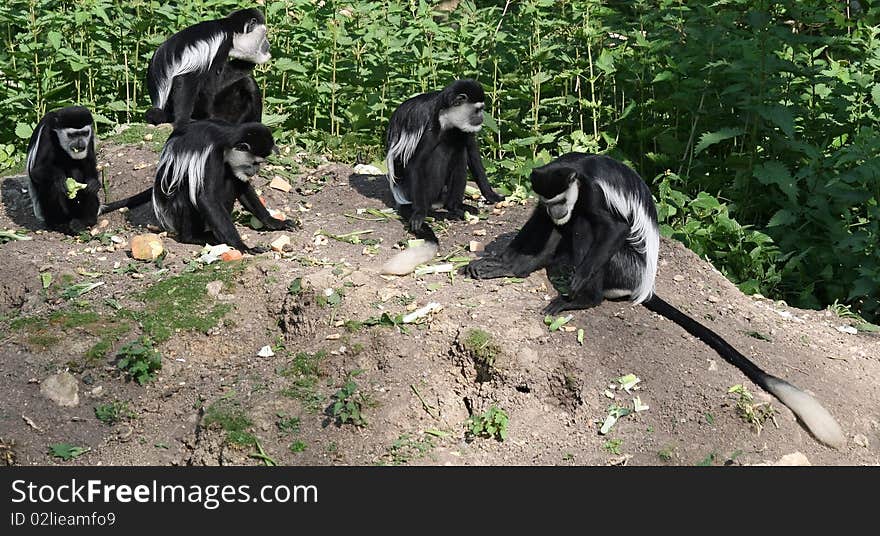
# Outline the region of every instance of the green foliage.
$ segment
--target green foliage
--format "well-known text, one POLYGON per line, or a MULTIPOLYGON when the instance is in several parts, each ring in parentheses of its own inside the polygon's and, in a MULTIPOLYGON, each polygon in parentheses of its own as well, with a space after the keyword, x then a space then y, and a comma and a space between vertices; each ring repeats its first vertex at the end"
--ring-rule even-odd
POLYGON ((238 401, 234 399, 231 395, 227 395, 212 403, 205 411, 201 424, 206 427, 218 426, 226 432, 226 440, 231 444, 243 447, 256 446, 258 441, 255 436, 246 430, 253 424, 238 401))
MULTIPOLYGON (((269 0, 263 4, 271 31, 273 61, 255 73, 265 97, 264 119, 280 141, 351 163, 381 161, 385 127, 393 109, 408 96, 442 87, 455 77, 478 77, 488 93, 488 111, 480 139, 489 175, 500 192, 523 195, 531 169, 566 151, 607 152, 632 164, 644 178, 671 171, 679 198, 665 230, 695 248, 746 290, 766 292, 800 306, 821 307, 837 300, 872 321, 880 310, 880 88, 880 11, 871 8, 849 12, 838 2, 808 1, 686 3, 679 0, 604 2, 594 0, 495 2, 462 1, 454 11, 437 16, 430 3, 399 0, 349 3, 269 0)), ((140 119, 149 102, 143 74, 155 47, 171 33, 195 22, 225 15, 241 6, 232 0, 182 1, 171 7, 155 2, 12 0, 0 6, 0 78, 5 122, 0 123, 0 174, 22 165, 25 142, 46 110, 77 102, 93 109, 99 129, 140 119)), ((652 186, 661 201, 668 199, 656 181, 652 186)))
POLYGON ((131 315, 141 323, 145 332, 156 342, 163 342, 178 330, 194 330, 203 332, 215 327, 232 308, 231 304, 216 304, 207 297, 206 284, 218 279, 229 285, 237 270, 243 269, 242 263, 219 263, 193 271, 183 273, 158 282, 149 287, 141 296, 146 305, 143 310, 135 312, 131 315))
POLYGON ((333 402, 330 408, 330 414, 336 421, 339 425, 350 423, 360 427, 367 427, 367 422, 363 414, 364 408, 372 404, 369 396, 358 390, 359 387, 353 378, 362 372, 360 369, 350 372, 345 383, 333 396, 333 402))
POLYGON ((399 436, 388 449, 382 460, 378 463, 393 465, 404 465, 414 460, 421 459, 431 451, 435 446, 433 439, 427 436, 419 437, 414 437, 409 434, 404 433, 399 436))
POLYGON ((494 438, 499 441, 505 441, 508 435, 508 426, 509 418, 506 412, 493 405, 484 413, 477 415, 472 415, 468 420, 466 424, 467 428, 467 434, 472 437, 494 438))
POLYGON ((147 337, 140 337, 140 338, 127 344, 120 349, 118 353, 119 358, 117 365, 120 370, 124 371, 128 379, 137 381, 138 384, 143 385, 155 379, 157 372, 162 368, 161 355, 158 351, 154 349, 152 341, 147 337))
POLYGON ((603 448, 609 453, 615 455, 620 455, 621 453, 620 447, 622 446, 623 440, 621 439, 609 439, 603 444, 603 448))
POLYGON ((490 334, 480 329, 470 329, 467 334, 464 341, 464 346, 471 354, 475 360, 489 367, 493 367, 496 357, 501 353, 501 348, 492 338, 490 334))
POLYGON ((700 256, 712 259, 723 274, 738 283, 743 291, 750 294, 757 292, 770 295, 781 280, 776 263, 779 257, 779 249, 768 235, 741 225, 730 217, 728 205, 705 192, 700 192, 694 199, 672 186, 682 180, 676 174, 665 173, 660 180, 657 208, 661 234, 679 240, 700 256))
POLYGON ((77 457, 91 450, 89 447, 78 447, 68 443, 60 443, 56 444, 50 445, 49 453, 54 457, 60 458, 65 461, 68 461, 77 457))
POLYGON ((740 417, 747 423, 752 425, 759 435, 767 420, 771 420, 775 425, 775 410, 769 402, 761 403, 754 403, 754 396, 740 383, 729 388, 728 392, 737 395, 736 410, 740 417))
POLYGON ((111 402, 94 407, 96 418, 105 424, 111 426, 123 420, 131 418, 136 414, 129 409, 128 402, 120 401, 111 402))

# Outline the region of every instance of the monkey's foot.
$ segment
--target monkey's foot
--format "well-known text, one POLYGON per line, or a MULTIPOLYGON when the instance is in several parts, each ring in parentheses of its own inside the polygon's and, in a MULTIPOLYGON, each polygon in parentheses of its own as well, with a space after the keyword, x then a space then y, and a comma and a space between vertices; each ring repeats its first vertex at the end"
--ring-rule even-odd
POLYGON ((551 301, 544 309, 545 314, 554 315, 564 311, 573 310, 582 310, 591 308, 597 306, 601 301, 596 302, 593 300, 569 300, 561 296, 559 296, 551 301))

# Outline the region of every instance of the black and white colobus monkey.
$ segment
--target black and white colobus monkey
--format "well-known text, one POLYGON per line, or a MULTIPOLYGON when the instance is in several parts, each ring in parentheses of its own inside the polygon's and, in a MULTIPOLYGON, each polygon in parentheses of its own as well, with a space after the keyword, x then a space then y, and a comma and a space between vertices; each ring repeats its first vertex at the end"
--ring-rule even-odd
POLYGON ((273 218, 261 202, 250 181, 258 172, 260 166, 270 154, 277 151, 270 130, 260 123, 248 123, 237 125, 221 121, 208 120, 188 123, 175 129, 167 141, 160 155, 154 187, 131 197, 102 207, 102 214, 124 207, 132 207, 152 200, 155 215, 164 229, 175 234, 180 242, 202 244, 206 243, 215 244, 224 243, 241 251, 256 254, 267 251, 262 247, 246 247, 233 223, 231 212, 236 199, 269 230, 296 229, 298 222, 273 218))
POLYGON ((575 267, 568 297, 557 297, 546 309, 550 315, 565 310, 585 309, 598 305, 605 299, 629 299, 673 321, 711 347, 758 385, 775 396, 793 411, 819 441, 834 447, 842 446, 847 441, 837 422, 814 398, 783 380, 768 374, 731 346, 718 335, 655 295, 654 285, 658 259, 659 237, 656 210, 649 188, 637 173, 622 163, 605 156, 570 153, 534 170, 531 176, 532 186, 541 203, 501 256, 483 258, 470 263, 463 271, 475 279, 483 279, 510 276, 524 277, 557 261, 567 260, 575 267))
POLYGON ((27 152, 26 169, 29 178, 28 187, 35 217, 51 228, 66 232, 77 233, 96 224, 100 203, 97 195, 102 185, 96 167, 94 140, 94 124, 92 115, 86 107, 70 106, 46 114, 38 124, 30 139, 27 152), (75 191, 74 197, 69 197, 68 178, 85 187, 75 191))
POLYGON ((146 121, 152 124, 171 122, 178 126, 192 119, 220 119, 239 123, 260 121, 262 112, 262 96, 251 74, 255 65, 264 63, 271 58, 264 16, 258 9, 243 9, 235 12, 223 19, 202 22, 184 29, 170 37, 154 53, 148 66, 147 83, 153 107, 146 112, 146 121))
POLYGON ((463 219, 466 210, 474 212, 474 208, 463 203, 469 168, 484 198, 493 204, 504 198, 494 192, 489 183, 480 157, 476 134, 482 128, 485 94, 479 83, 473 80, 456 80, 442 90, 419 95, 403 102, 392 115, 387 132, 387 152, 386 161, 390 186, 401 215, 408 221, 408 227, 417 237, 426 240, 424 245, 406 250, 388 261, 382 269, 383 273, 402 275, 411 272, 414 267, 433 258, 438 246, 437 237, 424 220, 433 206, 442 205, 453 218, 463 219))

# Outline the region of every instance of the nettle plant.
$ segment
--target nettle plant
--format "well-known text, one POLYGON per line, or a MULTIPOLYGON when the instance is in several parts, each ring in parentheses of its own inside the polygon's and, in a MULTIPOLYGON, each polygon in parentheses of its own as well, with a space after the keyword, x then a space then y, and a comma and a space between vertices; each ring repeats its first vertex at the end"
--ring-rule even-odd
MULTIPOLYGON (((384 134, 391 111, 405 99, 464 77, 477 78, 487 91, 487 111, 480 141, 490 180, 501 193, 524 195, 531 169, 566 151, 606 152, 632 165, 644 178, 659 177, 652 186, 659 202, 678 210, 665 216, 666 234, 683 240, 743 287, 811 308, 843 301, 871 320, 880 309, 877 282, 880 278, 880 164, 877 120, 880 113, 880 10, 851 10, 841 3, 821 0, 766 2, 735 0, 712 4, 670 0, 605 3, 598 0, 524 0, 516 2, 461 2, 451 11, 434 12, 436 2, 388 1, 266 1, 264 5, 274 59, 255 73, 265 99, 264 121, 280 141, 348 163, 382 161, 384 134)), ((74 103, 91 107, 100 131, 121 122, 140 121, 148 103, 143 74, 152 52, 173 29, 225 15, 241 6, 232 0, 186 0, 169 6, 143 0, 122 3, 105 0, 60 4, 46 0, 13 0, 0 5, 0 75, 0 96, 6 120, 0 124, 0 146, 15 145, 0 160, 21 162, 33 126, 48 109, 74 103)))

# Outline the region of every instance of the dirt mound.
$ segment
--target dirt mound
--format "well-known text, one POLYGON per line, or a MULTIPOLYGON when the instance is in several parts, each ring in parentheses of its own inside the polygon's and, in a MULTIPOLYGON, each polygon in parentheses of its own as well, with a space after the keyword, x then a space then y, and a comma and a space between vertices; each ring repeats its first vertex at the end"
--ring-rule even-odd
MULTIPOLYGON (((806 311, 742 293, 708 264, 676 242, 662 241, 657 293, 719 333, 764 368, 814 394, 838 420, 849 438, 846 447, 836 451, 819 445, 786 409, 683 330, 639 306, 609 302, 592 310, 575 312, 567 323, 552 332, 541 310, 557 292, 543 272, 522 280, 473 281, 447 272, 391 279, 377 273, 406 235, 402 225, 387 212, 392 200, 383 176, 359 175, 345 165, 318 162, 296 173, 289 194, 267 187, 278 171, 267 166, 257 183, 269 207, 302 218, 302 231, 265 233, 239 225, 246 244, 268 243, 286 233, 294 247, 232 263, 204 265, 196 261, 201 248, 164 239, 167 255, 158 263, 137 262, 128 256, 128 241, 154 223, 148 207, 114 215, 90 242, 38 229, 20 176, 4 179, 0 227, 31 228, 33 240, 0 245, 5 275, 0 286, 0 440, 6 460, 21 464, 435 464, 718 465, 774 462, 798 450, 813 464, 877 464, 880 452, 880 336, 839 332, 845 321, 826 311, 806 311), (155 379, 141 384, 119 368, 119 356, 147 355, 149 350, 131 344, 148 334, 163 358, 155 379), (79 382, 79 406, 61 408, 40 393, 40 382, 66 368, 79 382), (50 453, 50 446, 62 444, 90 449, 66 462, 50 453), (441 308, 416 322, 404 323, 402 317, 434 302, 441 308), (611 413, 620 417, 605 435, 599 432, 611 413), (624 390, 629 373, 640 381, 624 390), (727 392, 740 383, 748 393, 727 392)), ((474 223, 436 221, 442 260, 456 264, 474 239, 496 252, 509 240, 534 205, 482 207, 482 217, 474 223)), ((99 148, 113 200, 138 192, 152 183, 156 156, 154 144, 104 145, 99 148)))

